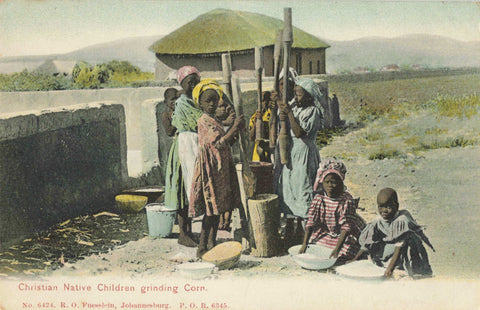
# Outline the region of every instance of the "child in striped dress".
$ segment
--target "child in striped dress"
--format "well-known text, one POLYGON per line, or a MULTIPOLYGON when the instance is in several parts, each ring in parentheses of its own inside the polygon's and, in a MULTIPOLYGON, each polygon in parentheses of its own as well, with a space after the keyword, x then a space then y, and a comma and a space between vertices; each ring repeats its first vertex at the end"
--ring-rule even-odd
POLYGON ((320 167, 318 171, 314 189, 317 193, 314 197, 312 202, 308 211, 308 219, 306 225, 306 231, 302 246, 299 253, 305 253, 308 244, 315 244, 324 246, 332 249, 331 258, 338 258, 338 263, 342 263, 353 258, 360 249, 358 238, 362 230, 365 226, 365 222, 356 212, 359 199, 354 199, 352 195, 346 190, 343 182, 346 174, 346 167, 342 162, 331 159, 326 159, 320 163, 320 167))

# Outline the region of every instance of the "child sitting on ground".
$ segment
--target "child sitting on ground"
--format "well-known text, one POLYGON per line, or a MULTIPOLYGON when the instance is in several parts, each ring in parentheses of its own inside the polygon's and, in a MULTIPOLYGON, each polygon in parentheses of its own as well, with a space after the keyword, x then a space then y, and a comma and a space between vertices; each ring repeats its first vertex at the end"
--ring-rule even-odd
POLYGON ((432 272, 427 253, 423 245, 422 241, 426 243, 434 252, 435 250, 423 232, 423 227, 417 224, 411 215, 407 210, 399 210, 398 196, 395 190, 391 188, 384 188, 378 193, 377 200, 379 217, 365 227, 360 236, 359 241, 361 245, 361 249, 353 260, 358 259, 363 253, 368 252, 374 263, 382 267, 386 266, 385 277, 391 277, 395 267, 406 270, 411 277, 418 276, 431 276, 432 272))
POLYGON ((314 190, 319 192, 314 197, 308 212, 308 219, 306 225, 306 231, 302 246, 299 253, 305 253, 308 243, 311 243, 324 246, 332 249, 330 258, 338 258, 337 264, 340 264, 354 257, 360 249, 358 238, 362 230, 365 226, 365 222, 356 212, 359 199, 354 199, 350 193, 345 190, 344 182, 346 171, 346 167, 342 162, 331 159, 326 159, 320 163, 320 167, 317 174, 317 178, 314 190))
POLYGON ((225 225, 229 225, 231 213, 234 208, 241 206, 240 191, 230 146, 239 130, 245 125, 243 116, 237 117, 229 130, 225 132, 221 123, 214 118, 217 106, 223 94, 222 88, 214 81, 205 79, 196 86, 192 93, 195 104, 201 107, 204 113, 198 120, 198 140, 199 152, 196 160, 193 181, 189 203, 189 216, 194 217, 203 216, 199 245, 197 252, 197 258, 201 256, 216 245, 216 237, 220 219, 220 215, 224 214, 225 225))

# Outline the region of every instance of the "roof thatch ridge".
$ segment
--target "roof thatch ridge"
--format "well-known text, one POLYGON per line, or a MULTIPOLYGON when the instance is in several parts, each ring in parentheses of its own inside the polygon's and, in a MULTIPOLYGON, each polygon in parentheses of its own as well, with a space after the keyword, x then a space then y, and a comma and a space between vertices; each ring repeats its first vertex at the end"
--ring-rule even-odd
MULTIPOLYGON (((244 11, 238 11, 226 9, 216 9, 201 15, 172 32, 168 35, 157 41, 148 50, 158 54, 186 55, 211 54, 216 54, 222 51, 236 52, 243 50, 249 50, 257 46, 273 46, 277 35, 278 30, 283 28, 283 22, 279 19, 262 14, 244 11)), ((309 49, 327 48, 330 46, 318 38, 294 26, 294 37, 293 48, 309 49)))

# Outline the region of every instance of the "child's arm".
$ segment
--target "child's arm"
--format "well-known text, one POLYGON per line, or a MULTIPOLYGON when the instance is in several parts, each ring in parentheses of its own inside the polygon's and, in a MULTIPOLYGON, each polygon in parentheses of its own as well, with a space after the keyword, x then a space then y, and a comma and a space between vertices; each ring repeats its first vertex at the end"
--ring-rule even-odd
POLYGON ((233 141, 238 131, 243 128, 244 124, 244 118, 242 114, 235 119, 234 123, 224 136, 223 139, 225 142, 229 143, 233 141))
POLYGON ((348 231, 344 230, 341 230, 341 233, 336 245, 330 256, 330 258, 334 258, 338 257, 338 255, 342 247, 345 240, 348 235, 348 231))
POLYGON ((231 126, 233 124, 236 117, 236 116, 235 112, 232 113, 227 116, 227 117, 222 123, 223 126, 231 126))
POLYGON ((299 251, 299 254, 305 253, 305 252, 307 248, 308 242, 311 236, 313 231, 312 227, 306 227, 306 231, 304 236, 304 240, 303 241, 302 246, 299 251))
POLYGON ((393 270, 400 255, 401 247, 402 246, 396 246, 394 252, 394 253, 386 270, 384 274, 385 277, 389 278, 392 276, 393 270))

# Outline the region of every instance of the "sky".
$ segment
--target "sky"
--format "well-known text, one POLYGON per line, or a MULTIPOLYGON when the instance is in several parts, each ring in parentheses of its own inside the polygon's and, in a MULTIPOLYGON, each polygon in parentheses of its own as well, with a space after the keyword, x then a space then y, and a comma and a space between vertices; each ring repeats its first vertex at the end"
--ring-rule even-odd
POLYGON ((165 35, 194 19, 199 15, 218 8, 248 11, 263 14, 283 20, 283 7, 291 7, 293 25, 325 40, 341 41, 373 36, 392 37, 408 34, 424 33, 445 36, 464 41, 480 41, 480 2, 464 1, 325 1, 318 0, 288 1, 255 1, 251 0, 233 1, 194 1, 190 0, 178 1, 152 0, 0 0, 0 56, 44 55, 56 53, 65 53, 92 45, 131 37, 142 36, 165 35))

